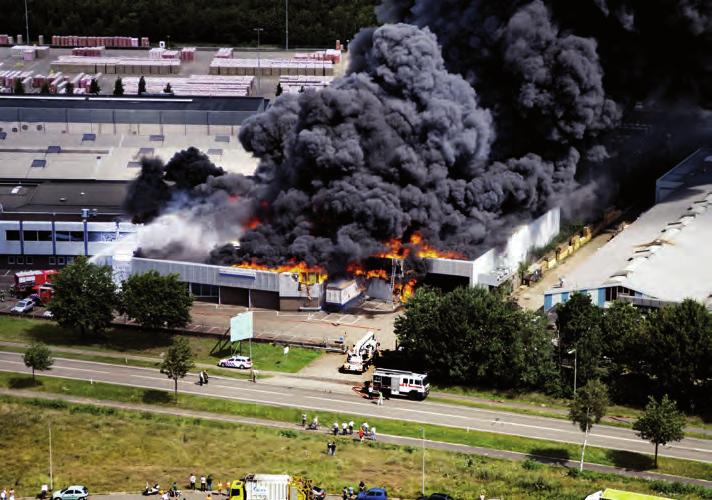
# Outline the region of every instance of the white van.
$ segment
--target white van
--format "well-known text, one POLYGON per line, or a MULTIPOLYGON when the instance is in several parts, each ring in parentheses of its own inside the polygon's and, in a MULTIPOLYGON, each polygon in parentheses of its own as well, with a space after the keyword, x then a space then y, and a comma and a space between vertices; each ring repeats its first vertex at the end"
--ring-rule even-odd
POLYGON ((427 374, 420 374, 415 372, 377 368, 374 372, 372 383, 373 390, 382 392, 386 397, 393 396, 404 396, 414 400, 422 400, 426 398, 430 390, 430 385, 427 374))

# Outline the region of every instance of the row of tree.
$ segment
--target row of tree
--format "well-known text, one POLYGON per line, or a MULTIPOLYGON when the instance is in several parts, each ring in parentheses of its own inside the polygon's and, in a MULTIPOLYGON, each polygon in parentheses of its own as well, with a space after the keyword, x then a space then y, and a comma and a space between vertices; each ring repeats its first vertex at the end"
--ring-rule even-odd
POLYGON ((479 288, 460 288, 444 294, 429 288, 420 288, 406 305, 405 313, 395 320, 395 333, 409 366, 427 371, 433 379, 448 385, 470 385, 500 389, 539 390, 563 396, 572 394, 575 383, 582 386, 591 380, 600 380, 610 388, 611 396, 617 402, 643 405, 649 396, 661 397, 666 393, 682 407, 705 413, 712 411, 709 395, 712 391, 712 315, 703 305, 690 300, 645 314, 628 304, 616 303, 606 310, 593 305, 588 294, 573 294, 567 303, 558 307, 557 329, 551 329, 543 315, 523 310, 504 296, 479 288))
MULTIPOLYGON (((34 39, 37 34, 84 35, 102 35, 149 36, 154 43, 160 40, 204 44, 256 45, 256 27, 262 27, 261 42, 284 47, 286 20, 285 6, 289 6, 289 47, 331 47, 337 39, 344 41, 351 38, 362 27, 376 25, 374 8, 380 0, 362 0, 354 2, 336 2, 328 0, 207 0, 135 0, 131 2, 121 2, 114 0, 28 0, 30 34, 34 39)), ((25 15, 23 2, 0 0, 4 29, 11 33, 25 33, 25 15)))
POLYGON ((85 258, 77 258, 74 263, 64 268, 54 280, 54 295, 49 307, 54 319, 62 326, 79 330, 83 335, 101 333, 111 324, 116 313, 122 314, 144 327, 150 329, 183 327, 190 322, 190 310, 193 299, 186 285, 180 282, 177 275, 163 276, 154 271, 139 275, 131 275, 118 290, 113 280, 111 268, 106 266, 98 266, 88 262, 85 258))

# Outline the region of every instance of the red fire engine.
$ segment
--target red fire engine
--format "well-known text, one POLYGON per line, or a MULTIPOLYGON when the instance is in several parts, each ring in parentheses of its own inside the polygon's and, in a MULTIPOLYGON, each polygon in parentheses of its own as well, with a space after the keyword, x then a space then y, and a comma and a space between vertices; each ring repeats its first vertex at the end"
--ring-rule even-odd
POLYGON ((15 281, 13 291, 18 297, 26 297, 32 294, 37 294, 44 305, 51 300, 53 292, 52 282, 54 275, 58 274, 58 270, 33 270, 31 271, 24 271, 16 273, 14 277, 15 281))

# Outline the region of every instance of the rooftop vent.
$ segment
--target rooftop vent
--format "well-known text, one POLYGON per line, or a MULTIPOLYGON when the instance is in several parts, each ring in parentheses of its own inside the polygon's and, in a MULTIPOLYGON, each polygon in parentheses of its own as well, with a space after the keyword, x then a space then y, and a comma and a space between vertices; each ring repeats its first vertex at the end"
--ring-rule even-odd
POLYGON ((152 142, 162 142, 165 140, 165 136, 161 134, 153 134, 149 136, 149 140, 152 142))
POLYGON ((44 168, 46 165, 46 160, 42 159, 34 159, 31 164, 31 167, 34 168, 44 168))
POLYGON ((84 133, 82 137, 82 142, 87 141, 95 141, 96 139, 96 134, 94 133, 84 133))
POLYGON ((224 135, 219 135, 215 136, 215 142, 220 142, 229 143, 230 141, 230 136, 224 135))
POLYGON ((61 153, 61 146, 57 145, 51 145, 47 147, 46 153, 49 154, 56 154, 61 153))
POLYGON ((222 156, 223 154, 223 149, 219 148, 211 148, 207 150, 207 154, 211 156, 222 156))

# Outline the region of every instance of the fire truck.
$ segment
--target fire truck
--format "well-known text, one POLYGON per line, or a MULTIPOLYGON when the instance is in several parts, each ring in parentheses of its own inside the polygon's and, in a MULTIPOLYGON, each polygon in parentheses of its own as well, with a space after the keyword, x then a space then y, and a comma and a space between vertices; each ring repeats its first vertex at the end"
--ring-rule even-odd
POLYGON ((414 400, 422 400, 426 398, 430 390, 430 384, 427 375, 408 371, 377 368, 374 372, 371 386, 373 390, 382 392, 385 397, 396 396, 404 396, 414 400))
POLYGON ((19 297, 26 297, 33 294, 37 294, 44 305, 50 301, 54 291, 52 285, 53 278, 59 272, 56 270, 33 270, 15 273, 14 278, 13 293, 19 297))

